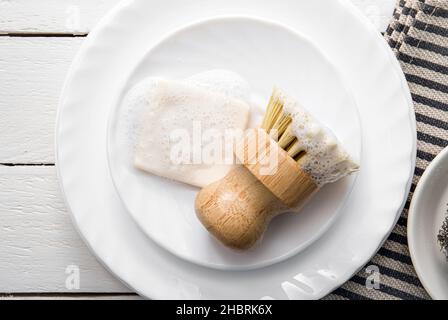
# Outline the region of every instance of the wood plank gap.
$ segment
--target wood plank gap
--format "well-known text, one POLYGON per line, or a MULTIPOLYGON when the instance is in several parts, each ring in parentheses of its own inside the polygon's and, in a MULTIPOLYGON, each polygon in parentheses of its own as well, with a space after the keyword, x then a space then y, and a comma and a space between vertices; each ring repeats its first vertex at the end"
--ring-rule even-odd
POLYGON ((58 292, 38 292, 34 293, 30 292, 29 293, 21 292, 17 293, 13 292, 11 293, 0 293, 0 297, 6 297, 10 296, 13 297, 47 297, 47 296, 51 297, 55 296, 64 297, 99 297, 122 296, 138 296, 138 294, 134 293, 107 292, 98 292, 100 293, 90 292, 69 293, 63 292, 64 293, 58 292))
POLYGON ((18 166, 22 166, 39 167, 39 166, 46 167, 51 167, 56 165, 53 163, 0 163, 0 166, 14 167, 18 166))
POLYGON ((74 34, 66 33, 51 33, 41 32, 31 33, 25 32, 27 33, 17 32, 0 32, 0 37, 16 37, 31 38, 40 37, 61 38, 67 38, 82 37, 86 37, 87 33, 74 34))

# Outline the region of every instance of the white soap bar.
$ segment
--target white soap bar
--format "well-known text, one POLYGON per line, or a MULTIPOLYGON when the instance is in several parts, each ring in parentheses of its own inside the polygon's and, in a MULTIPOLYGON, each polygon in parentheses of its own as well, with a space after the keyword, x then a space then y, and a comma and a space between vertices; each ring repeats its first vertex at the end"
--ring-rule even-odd
MULTIPOLYGON (((144 116, 141 120, 135 150, 134 163, 137 168, 166 178, 175 180, 199 187, 203 187, 224 177, 232 167, 233 159, 229 159, 227 144, 234 134, 245 129, 248 122, 250 106, 245 102, 228 95, 204 88, 187 81, 174 81, 158 79, 146 83, 144 116)), ((229 156, 233 157, 232 148, 229 156)))

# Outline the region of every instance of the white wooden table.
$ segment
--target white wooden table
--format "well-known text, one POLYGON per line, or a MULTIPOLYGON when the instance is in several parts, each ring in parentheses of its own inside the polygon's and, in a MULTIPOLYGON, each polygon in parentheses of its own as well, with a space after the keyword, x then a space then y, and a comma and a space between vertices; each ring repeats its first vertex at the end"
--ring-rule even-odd
MULTIPOLYGON (((88 33, 97 22, 118 0, 0 0, 0 298, 139 298, 105 270, 86 247, 74 229, 59 190, 54 163, 54 126, 59 93, 71 61, 88 33), (79 268, 79 286, 71 280, 77 273, 79 268)), ((370 19, 383 32, 391 16, 395 0, 352 0, 370 19)))

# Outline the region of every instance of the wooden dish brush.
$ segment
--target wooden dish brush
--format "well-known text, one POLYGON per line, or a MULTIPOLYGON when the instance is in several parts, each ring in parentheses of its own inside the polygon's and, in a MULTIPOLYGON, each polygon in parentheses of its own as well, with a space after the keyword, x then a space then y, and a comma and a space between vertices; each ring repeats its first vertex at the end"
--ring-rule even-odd
MULTIPOLYGON (((264 119, 260 128, 251 130, 245 136, 235 147, 235 157, 243 164, 234 168, 222 179, 207 186, 200 191, 196 198, 195 207, 198 218, 208 231, 226 246, 242 250, 252 247, 262 236, 272 218, 279 214, 300 208, 318 191, 322 184, 304 168, 309 161, 307 152, 294 133, 292 127, 293 116, 284 110, 285 100, 284 95, 276 88, 270 99, 264 119), (268 170, 269 161, 274 162, 274 167, 268 170)), ((356 164, 349 172, 357 170, 356 164)))

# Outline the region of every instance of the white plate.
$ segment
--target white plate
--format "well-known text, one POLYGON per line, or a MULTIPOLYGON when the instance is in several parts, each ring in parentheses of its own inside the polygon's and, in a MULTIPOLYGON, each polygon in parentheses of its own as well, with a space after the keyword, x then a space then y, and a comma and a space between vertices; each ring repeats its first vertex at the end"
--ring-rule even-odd
POLYGON ((414 167, 416 134, 412 100, 403 74, 390 48, 373 26, 349 2, 336 0, 265 0, 261 6, 258 0, 193 1, 179 0, 136 0, 123 2, 103 19, 85 41, 71 68, 61 96, 56 133, 56 156, 60 183, 75 224, 87 244, 108 269, 135 290, 145 296, 155 298, 254 299, 264 297, 302 299, 314 299, 322 297, 346 281, 371 258, 387 237, 399 216, 408 192, 414 167), (178 258, 148 239, 125 210, 114 188, 107 163, 107 117, 117 98, 137 64, 152 47, 173 31, 200 20, 232 15, 237 16, 250 16, 279 22, 313 40, 336 66, 351 89, 359 110, 362 127, 363 144, 361 167, 370 169, 361 171, 343 211, 329 230, 304 251, 282 262, 250 271, 225 271, 202 267, 178 258))
POLYGON ((420 279, 423 285, 433 299, 448 300, 448 262, 445 256, 441 251, 437 240, 437 236, 444 220, 445 220, 448 207, 448 148, 445 148, 433 161, 428 167, 422 176, 414 193, 408 216, 408 240, 410 252, 413 264, 420 279))
POLYGON ((299 214, 284 214, 273 221, 262 242, 255 248, 246 252, 239 252, 226 248, 211 237, 195 216, 194 203, 198 189, 151 175, 133 167, 134 135, 130 134, 142 115, 128 116, 139 110, 129 110, 129 104, 123 103, 125 95, 133 86, 149 76, 173 79, 183 79, 206 70, 227 69, 236 72, 248 81, 252 88, 252 118, 261 118, 274 84, 295 95, 313 114, 332 130, 354 158, 359 161, 361 151, 361 131, 357 109, 352 96, 344 86, 342 79, 336 69, 320 51, 306 38, 280 25, 250 18, 239 17, 214 19, 192 25, 175 32, 158 44, 142 59, 124 87, 120 89, 120 97, 111 112, 108 140, 111 175, 120 196, 125 206, 137 222, 152 239, 171 252, 190 261, 206 266, 224 269, 251 269, 268 265, 285 259, 307 247, 327 230, 341 209, 353 186, 354 176, 327 186, 321 190, 299 214), (269 65, 266 61, 274 61, 269 65))

